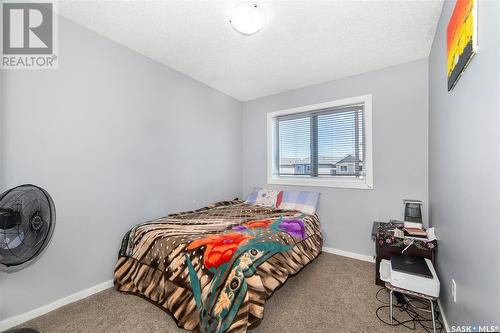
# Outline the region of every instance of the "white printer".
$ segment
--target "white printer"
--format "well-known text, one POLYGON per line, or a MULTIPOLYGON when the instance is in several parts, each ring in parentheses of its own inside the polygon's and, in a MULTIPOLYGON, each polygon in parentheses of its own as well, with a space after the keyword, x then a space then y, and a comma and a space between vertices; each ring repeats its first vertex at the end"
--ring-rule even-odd
POLYGON ((392 270, 391 261, 383 259, 381 262, 379 271, 381 280, 389 283, 395 287, 419 293, 437 298, 439 295, 440 287, 440 283, 432 263, 429 259, 425 259, 425 261, 432 274, 432 278, 424 277, 392 270))

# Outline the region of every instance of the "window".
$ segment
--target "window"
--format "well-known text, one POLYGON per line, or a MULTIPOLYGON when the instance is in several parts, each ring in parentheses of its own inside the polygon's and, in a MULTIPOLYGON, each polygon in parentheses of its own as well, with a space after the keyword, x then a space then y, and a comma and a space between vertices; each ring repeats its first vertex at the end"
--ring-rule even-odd
POLYGON ((274 184, 360 188, 373 189, 371 135, 371 95, 367 95, 353 98, 292 109, 273 112, 268 114, 268 184, 274 184))

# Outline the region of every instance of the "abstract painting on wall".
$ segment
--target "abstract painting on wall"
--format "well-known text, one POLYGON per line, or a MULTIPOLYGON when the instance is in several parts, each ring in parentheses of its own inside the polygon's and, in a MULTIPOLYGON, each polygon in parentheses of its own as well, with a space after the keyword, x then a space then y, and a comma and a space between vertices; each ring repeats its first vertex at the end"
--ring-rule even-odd
POLYGON ((447 63, 448 85, 448 91, 451 91, 454 87, 472 58, 477 51, 477 0, 457 0, 447 28, 447 63))

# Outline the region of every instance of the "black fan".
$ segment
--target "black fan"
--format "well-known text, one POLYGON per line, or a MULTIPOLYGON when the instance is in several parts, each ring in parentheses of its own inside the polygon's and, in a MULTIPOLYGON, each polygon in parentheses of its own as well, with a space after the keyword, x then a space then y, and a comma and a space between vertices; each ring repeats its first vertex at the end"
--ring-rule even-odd
MULTIPOLYGON (((34 262, 41 254, 47 246, 52 236, 55 225, 55 207, 52 199, 46 191, 38 186, 26 184, 11 189, 1 194, 0 195, 0 271, 12 272, 19 270, 34 262)), ((7 331, 7 333, 37 333, 37 331, 29 328, 22 328, 7 331)))
POLYGON ((54 204, 49 194, 43 189, 34 185, 21 185, 0 194, 0 270, 10 272, 19 270, 34 262, 40 255, 49 243, 55 227, 55 209, 54 204))

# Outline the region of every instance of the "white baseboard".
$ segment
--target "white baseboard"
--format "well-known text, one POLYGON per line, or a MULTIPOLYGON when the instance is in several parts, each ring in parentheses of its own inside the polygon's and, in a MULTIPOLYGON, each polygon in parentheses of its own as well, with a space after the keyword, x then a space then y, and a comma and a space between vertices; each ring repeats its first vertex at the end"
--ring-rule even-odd
MULTIPOLYGON (((325 252, 351 258, 369 262, 375 262, 374 257, 366 255, 351 252, 327 247, 323 247, 322 249, 324 253, 325 252)), ((450 333, 450 328, 445 315, 440 299, 439 298, 437 302, 439 307, 441 316, 445 331, 450 333)))
POLYGON ((373 256, 370 256, 356 253, 327 247, 324 247, 321 249, 325 252, 334 254, 342 256, 360 260, 370 262, 372 263, 375 262, 373 256))
POLYGON ((439 298, 437 302, 440 310, 440 313, 444 327, 446 332, 451 332, 450 329, 449 325, 446 318, 440 299, 439 298))
MULTIPOLYGON (((113 280, 107 281, 89 288, 75 293, 33 310, 23 314, 0 321, 0 332, 16 326, 68 304, 82 299, 109 288, 113 287, 113 280)), ((374 263, 374 258, 370 256, 342 250, 326 247, 321 248, 325 252, 360 260, 374 263)), ((438 303, 442 319, 446 332, 450 332, 449 326, 444 313, 440 300, 438 298, 438 303)))
MULTIPOLYGON (((107 281, 89 288, 75 293, 23 314, 0 321, 0 332, 21 324, 29 320, 33 319, 70 303, 77 301, 109 288, 113 287, 113 280, 107 281)), ((374 263, 374 258, 371 256, 355 253, 327 247, 321 248, 325 252, 360 260, 374 263)), ((448 328, 443 312, 441 311, 446 328, 448 328)))
POLYGON ((21 324, 27 321, 37 317, 43 315, 60 307, 87 297, 104 290, 113 287, 113 280, 107 281, 89 288, 75 293, 38 308, 35 309, 23 314, 0 321, 0 332, 21 324))
MULTIPOLYGON (((75 293, 38 308, 35 309, 23 314, 0 321, 0 332, 21 324, 37 317, 43 315, 60 307, 87 297, 104 290, 113 287, 113 280, 107 281, 89 288, 75 293)), ((356 253, 325 247, 321 248, 325 252, 369 262, 374 262, 373 257, 356 253)))

